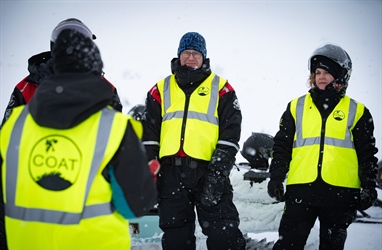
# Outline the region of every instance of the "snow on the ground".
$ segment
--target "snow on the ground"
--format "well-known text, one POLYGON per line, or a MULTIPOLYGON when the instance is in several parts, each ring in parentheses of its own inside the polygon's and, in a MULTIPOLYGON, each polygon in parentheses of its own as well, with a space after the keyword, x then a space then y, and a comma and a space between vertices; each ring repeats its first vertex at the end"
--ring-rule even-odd
MULTIPOLYGON (((263 246, 265 247, 255 248, 250 249, 265 250, 271 249, 264 244, 261 244, 261 240, 268 242, 266 243, 274 242, 278 239, 278 235, 277 231, 282 214, 284 203, 276 203, 274 199, 270 198, 267 193, 267 187, 268 179, 260 183, 253 183, 252 188, 249 181, 243 180, 243 176, 247 169, 240 169, 240 171, 234 168, 231 174, 231 180, 234 190, 234 201, 240 215, 240 227, 241 231, 253 240, 257 246, 263 246)), ((382 224, 368 224, 355 222, 351 224, 348 230, 348 236, 345 245, 345 250, 382 250, 382 224)), ((315 225, 312 229, 306 245, 305 250, 314 250, 319 248, 319 225, 317 220, 315 225)), ((138 243, 137 239, 133 237, 133 250, 142 250, 161 249, 160 243, 160 235, 157 235, 149 240, 157 243, 145 244, 138 243)), ((200 228, 197 224, 196 232, 197 242, 197 250, 207 250, 205 242, 206 238, 202 233, 200 228)), ((373 207, 365 211, 369 214, 374 217, 382 218, 382 209, 377 207, 373 207)), ((378 189, 379 200, 382 198, 382 190, 378 189)))
MULTIPOLYGON (((232 170, 231 179, 234 190, 234 200, 239 212, 241 221, 240 228, 243 233, 247 233, 253 239, 260 240, 266 238, 268 242, 277 240, 279 236, 277 232, 283 209, 284 203, 271 204, 274 200, 267 195, 267 186, 268 180, 261 183, 255 183, 250 187, 249 181, 243 181, 244 170, 238 171, 232 170)), ((348 231, 348 236, 345 245, 345 250, 382 250, 382 224, 368 224, 355 222, 350 225, 348 231)), ((307 250, 311 250, 318 249, 319 243, 319 225, 317 220, 315 225, 312 229, 305 248, 307 250)), ((370 215, 378 218, 382 218, 382 209, 377 207, 373 207, 365 211, 370 215)), ((378 194, 380 200, 382 197, 382 190, 378 189, 378 194)))
MULTIPOLYGON (((239 213, 241 222, 240 223, 240 228, 243 233, 247 233, 249 237, 260 241, 265 238, 267 242, 274 242, 278 239, 278 235, 277 231, 284 207, 284 203, 277 203, 274 199, 269 197, 267 193, 267 187, 268 179, 260 183, 255 183, 251 186, 249 181, 243 181, 243 174, 248 170, 242 169, 238 171, 234 169, 231 175, 231 180, 234 190, 234 201, 239 213)), ((306 249, 317 249, 318 243, 318 237, 314 237, 314 235, 318 234, 318 228, 314 227, 311 232, 311 235, 308 239, 306 249)))

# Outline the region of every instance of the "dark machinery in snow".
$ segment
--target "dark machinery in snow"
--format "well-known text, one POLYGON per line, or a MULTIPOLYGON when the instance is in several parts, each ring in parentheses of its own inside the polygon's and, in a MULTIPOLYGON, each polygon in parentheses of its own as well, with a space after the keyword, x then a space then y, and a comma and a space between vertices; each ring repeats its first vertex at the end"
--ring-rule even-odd
POLYGON ((255 183, 260 183, 270 177, 269 168, 269 161, 272 156, 273 138, 271 135, 264 133, 252 132, 251 136, 244 142, 242 151, 240 151, 241 155, 249 162, 239 163, 238 166, 240 168, 245 168, 249 169, 244 175, 244 180, 250 181, 251 187, 255 183))

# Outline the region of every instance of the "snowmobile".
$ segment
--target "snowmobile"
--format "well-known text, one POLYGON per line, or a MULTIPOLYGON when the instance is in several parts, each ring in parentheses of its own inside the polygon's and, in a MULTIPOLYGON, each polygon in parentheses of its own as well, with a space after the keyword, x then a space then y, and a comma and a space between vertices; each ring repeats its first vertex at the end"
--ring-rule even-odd
POLYGON ((139 121, 141 121, 144 113, 145 106, 142 104, 138 104, 136 105, 129 110, 127 114, 131 116, 135 119, 139 121))
POLYGON ((242 151, 240 151, 241 155, 249 162, 244 162, 238 163, 237 167, 240 169, 247 169, 248 171, 243 175, 243 179, 249 181, 252 188, 253 183, 260 183, 270 177, 269 168, 269 159, 272 158, 272 148, 274 143, 273 138, 271 135, 264 133, 252 132, 251 136, 244 142, 242 151))

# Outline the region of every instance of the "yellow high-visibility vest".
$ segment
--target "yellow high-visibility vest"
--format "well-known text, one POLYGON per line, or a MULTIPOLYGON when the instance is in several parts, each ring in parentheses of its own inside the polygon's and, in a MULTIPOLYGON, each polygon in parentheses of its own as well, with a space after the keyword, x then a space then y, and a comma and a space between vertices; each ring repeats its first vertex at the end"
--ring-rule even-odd
POLYGON ((128 221, 111 207, 112 191, 110 185, 102 176, 102 172, 117 150, 125 133, 127 123, 131 122, 137 134, 141 139, 142 133, 142 128, 140 124, 129 117, 113 110, 109 107, 97 112, 75 127, 67 129, 55 129, 38 126, 30 114, 27 106, 21 106, 14 109, 11 115, 0 131, 1 139, 1 153, 4 160, 2 170, 4 196, 6 233, 9 249, 33 249, 46 250, 73 249, 130 249, 130 238, 128 221))
POLYGON ((319 167, 320 145, 323 144, 323 156, 321 170, 322 179, 329 184, 340 187, 355 188, 360 188, 360 181, 358 175, 358 160, 353 141, 352 130, 364 112, 364 105, 355 101, 347 96, 343 97, 328 117, 324 125, 319 111, 313 101, 310 94, 295 99, 291 102, 290 109, 296 125, 296 132, 294 138, 294 143, 292 153, 292 158, 286 184, 288 185, 295 184, 311 183, 317 179, 319 167), (321 134, 322 129, 326 132, 321 134))
POLYGON ((181 144, 182 129, 184 126, 184 133, 183 150, 189 156, 198 159, 209 161, 216 147, 217 142, 219 138, 219 124, 218 111, 219 91, 224 87, 226 80, 213 73, 191 94, 187 108, 186 105, 186 95, 176 82, 174 75, 169 76, 157 83, 158 89, 162 99, 162 116, 163 118, 161 128, 159 157, 170 156, 174 155, 180 150, 181 144))

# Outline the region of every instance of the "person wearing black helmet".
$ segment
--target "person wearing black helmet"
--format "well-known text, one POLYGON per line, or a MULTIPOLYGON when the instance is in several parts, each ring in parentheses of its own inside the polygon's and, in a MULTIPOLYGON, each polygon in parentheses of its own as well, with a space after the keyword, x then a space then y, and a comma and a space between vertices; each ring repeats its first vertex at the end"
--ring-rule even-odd
POLYGON ((0 173, 7 173, 1 176, 0 195, 5 197, 0 202, 5 208, 5 226, 9 249, 37 249, 41 250, 62 249, 95 249, 99 250, 120 249, 130 249, 131 243, 127 219, 144 216, 157 200, 155 177, 160 165, 157 161, 148 161, 141 139, 143 127, 140 122, 113 109, 110 105, 113 95, 109 84, 99 77, 103 67, 100 50, 90 38, 77 30, 65 29, 58 36, 52 51, 52 64, 55 74, 44 79, 28 104, 14 108, 9 118, 0 131, 0 173))
POLYGON ((377 200, 376 183, 376 172, 378 159, 374 156, 378 150, 375 145, 373 118, 370 111, 361 103, 350 98, 346 93, 352 70, 352 61, 348 53, 338 45, 332 44, 325 44, 315 50, 309 61, 309 68, 310 74, 308 80, 310 87, 308 94, 294 99, 288 103, 287 108, 280 120, 279 130, 274 137, 273 156, 270 167, 271 176, 268 185, 268 194, 280 201, 285 201, 285 208, 279 227, 279 239, 275 244, 273 249, 303 249, 311 229, 314 225, 317 217, 320 223, 320 249, 343 249, 347 234, 347 228, 355 218, 357 210, 366 210, 377 200), (286 191, 284 195, 284 181, 286 177, 286 191))
MULTIPOLYGON (((28 67, 29 75, 22 79, 15 87, 12 93, 8 104, 5 110, 3 119, 0 128, 8 118, 13 108, 29 103, 30 100, 43 79, 53 74, 51 55, 51 51, 58 35, 62 30, 69 29, 77 30, 77 31, 94 40, 96 37, 90 30, 81 20, 74 18, 69 18, 62 21, 52 30, 50 41, 50 51, 43 52, 32 56, 28 61, 28 67)), ((122 111, 122 105, 116 89, 104 76, 104 72, 100 72, 101 77, 107 82, 109 83, 113 92, 114 96, 113 100, 111 104, 117 111, 122 111)))
MULTIPOLYGON (((16 85, 11 95, 10 100, 5 110, 3 119, 0 128, 2 127, 12 112, 13 109, 22 105, 28 104, 31 99, 43 80, 53 75, 52 59, 51 52, 53 50, 54 44, 60 32, 66 29, 75 30, 94 40, 95 37, 86 25, 76 18, 70 18, 65 20, 64 20, 57 25, 52 32, 50 42, 51 50, 32 56, 28 61, 28 68, 29 74, 16 85)), ((104 79, 111 87, 110 89, 113 93, 113 97, 110 103, 116 111, 122 111, 122 106, 116 89, 107 79, 103 77, 103 70, 96 73, 104 79)), ((0 204, 0 250, 7 249, 6 238, 5 238, 3 217, 4 213, 4 207, 0 204)))

